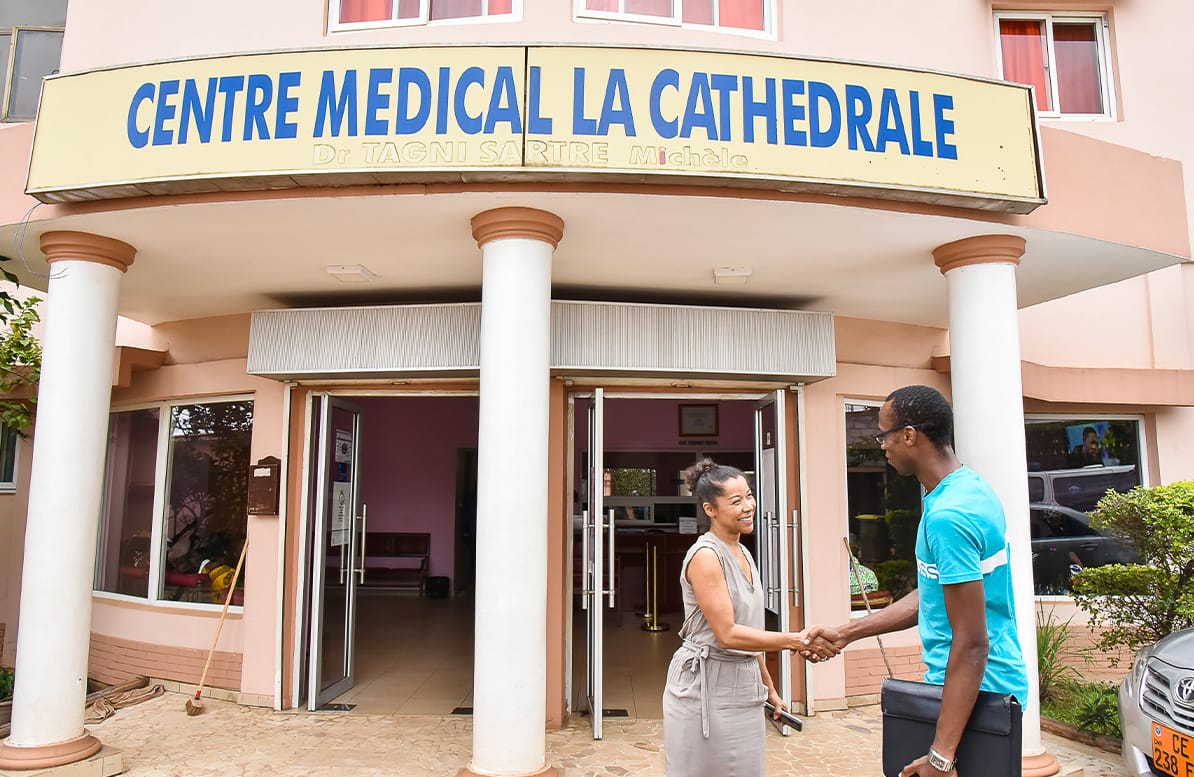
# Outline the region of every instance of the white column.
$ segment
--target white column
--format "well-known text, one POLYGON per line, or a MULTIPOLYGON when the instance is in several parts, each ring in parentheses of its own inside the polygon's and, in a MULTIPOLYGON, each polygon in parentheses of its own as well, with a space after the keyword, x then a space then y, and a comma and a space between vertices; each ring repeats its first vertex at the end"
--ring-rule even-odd
POLYGON ((1012 556, 1012 574, 1017 626, 1029 681, 1029 699, 1025 702, 1023 726, 1024 777, 1045 777, 1059 772, 1058 762, 1043 749, 1040 731, 1035 601, 1030 536, 1022 385, 1015 274, 1026 244, 1022 237, 1011 235, 986 235, 956 241, 937 248, 932 255, 948 281, 950 336, 950 362, 957 456, 985 478, 999 495, 1005 510, 1012 556))
POLYGON ((132 262, 136 250, 123 242, 79 232, 49 232, 40 241, 50 267, 26 533, 16 659, 16 678, 10 739, 0 750, 0 769, 30 769, 80 761, 98 750, 101 744, 83 728, 90 632, 91 602, 111 390, 118 293, 121 276, 132 262))
POLYGON ((473 758, 462 774, 519 775, 555 773, 545 764, 546 647, 550 308, 551 256, 563 233, 563 221, 551 213, 526 208, 503 208, 480 213, 472 219, 473 233, 483 253, 482 313, 480 339, 480 373, 473 725, 473 758))

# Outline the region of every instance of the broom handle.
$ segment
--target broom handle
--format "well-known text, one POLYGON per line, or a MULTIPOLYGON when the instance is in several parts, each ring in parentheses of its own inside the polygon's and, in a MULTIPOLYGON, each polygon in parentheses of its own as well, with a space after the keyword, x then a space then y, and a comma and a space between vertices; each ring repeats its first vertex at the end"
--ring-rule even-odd
POLYGON ((201 679, 196 691, 196 699, 200 696, 205 683, 218 640, 242 567, 247 552, 248 539, 247 535, 228 590, 212 644, 202 672, 201 679))

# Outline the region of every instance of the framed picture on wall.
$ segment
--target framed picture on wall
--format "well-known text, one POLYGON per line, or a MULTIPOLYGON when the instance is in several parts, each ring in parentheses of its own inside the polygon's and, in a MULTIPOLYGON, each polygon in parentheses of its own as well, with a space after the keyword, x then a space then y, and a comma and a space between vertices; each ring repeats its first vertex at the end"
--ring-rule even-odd
POLYGON ((698 436, 715 436, 719 435, 718 424, 718 404, 680 404, 679 409, 679 435, 683 437, 698 436))

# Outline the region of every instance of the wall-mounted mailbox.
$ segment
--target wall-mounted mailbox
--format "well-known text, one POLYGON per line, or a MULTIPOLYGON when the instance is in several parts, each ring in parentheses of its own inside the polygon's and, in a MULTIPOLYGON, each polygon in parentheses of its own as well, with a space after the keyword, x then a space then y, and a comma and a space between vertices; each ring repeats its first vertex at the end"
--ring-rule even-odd
POLYGON ((262 458, 257 464, 250 465, 247 500, 248 504, 248 515, 277 515, 279 504, 280 478, 280 459, 270 456, 262 458))

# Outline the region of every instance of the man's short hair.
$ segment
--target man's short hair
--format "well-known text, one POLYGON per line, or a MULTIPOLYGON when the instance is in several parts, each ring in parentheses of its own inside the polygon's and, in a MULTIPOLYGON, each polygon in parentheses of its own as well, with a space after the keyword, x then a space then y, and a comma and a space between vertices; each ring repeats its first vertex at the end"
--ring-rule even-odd
POLYGON ((953 413, 951 407, 943 395, 932 387, 921 385, 914 385, 899 388, 887 396, 886 401, 890 403, 899 427, 914 426, 922 433, 939 449, 952 445, 953 431, 953 413))

